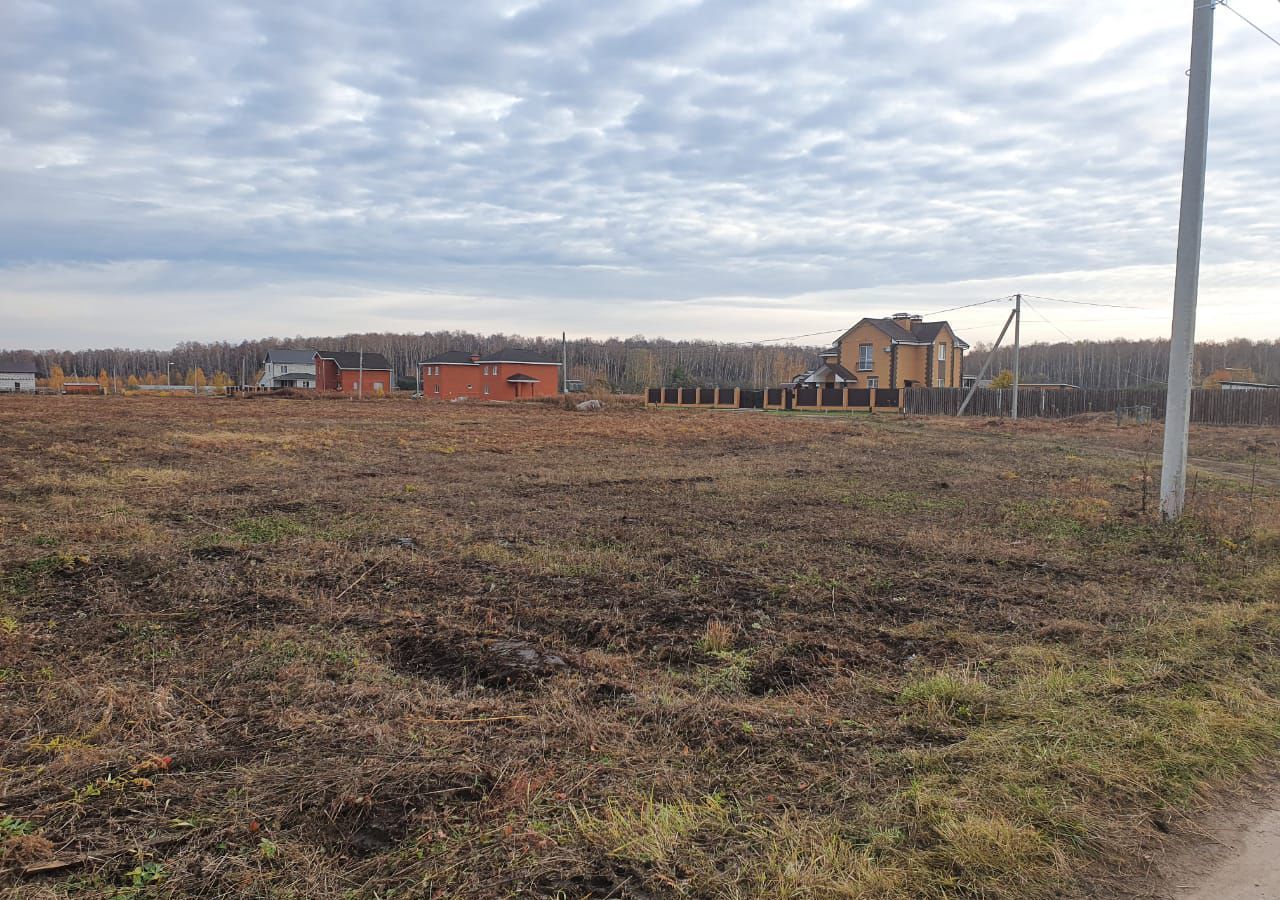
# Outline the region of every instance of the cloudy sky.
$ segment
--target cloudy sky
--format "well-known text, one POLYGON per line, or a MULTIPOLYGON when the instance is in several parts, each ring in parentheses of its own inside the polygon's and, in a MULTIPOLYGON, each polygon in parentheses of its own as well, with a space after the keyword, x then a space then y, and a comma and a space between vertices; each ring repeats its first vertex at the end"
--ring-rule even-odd
MULTIPOLYGON (((454 328, 534 334, 631 335, 756 340, 844 327, 863 315, 939 310, 1015 292, 1136 307, 1120 309, 1037 301, 1027 317, 1029 338, 1168 335, 1192 9, 1184 0, 777 0, 465 0, 280 0, 173 3, 169 0, 5 0, 0 62, 0 346, 165 346, 187 339, 454 328)), ((1222 8, 1218 12, 1199 336, 1280 337, 1280 49, 1222 8)), ((970 341, 993 338, 1003 313, 998 303, 948 314, 970 341)), ((1235 9, 1280 36, 1280 2, 1231 0, 1235 9)))

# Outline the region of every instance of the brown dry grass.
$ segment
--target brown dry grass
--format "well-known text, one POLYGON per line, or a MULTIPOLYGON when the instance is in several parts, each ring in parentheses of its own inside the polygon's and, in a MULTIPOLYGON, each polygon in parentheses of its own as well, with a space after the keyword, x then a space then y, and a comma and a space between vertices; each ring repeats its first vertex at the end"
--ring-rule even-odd
MULTIPOLYGON (((1041 898, 1105 894, 1101 881, 1207 783, 1247 768, 1280 744, 1277 492, 1222 473, 1200 481, 1189 521, 1165 528, 1140 512, 1143 474, 1129 444, 1148 438, 1094 423, 1048 426, 645 410, 624 402, 584 415, 549 404, 311 403, 140 398, 13 398, 0 403, 0 889, 9 896, 1041 898)), ((1199 431, 1192 455, 1237 462, 1272 431, 1199 431)))

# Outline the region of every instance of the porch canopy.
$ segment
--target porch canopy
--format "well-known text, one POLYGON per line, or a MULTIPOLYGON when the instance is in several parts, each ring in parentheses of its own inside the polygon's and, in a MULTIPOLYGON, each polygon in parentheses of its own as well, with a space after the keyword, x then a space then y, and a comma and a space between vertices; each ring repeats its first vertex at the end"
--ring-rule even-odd
POLYGON ((806 374, 796 381, 796 385, 831 386, 857 385, 858 381, 857 376, 838 363, 825 363, 816 369, 806 374))

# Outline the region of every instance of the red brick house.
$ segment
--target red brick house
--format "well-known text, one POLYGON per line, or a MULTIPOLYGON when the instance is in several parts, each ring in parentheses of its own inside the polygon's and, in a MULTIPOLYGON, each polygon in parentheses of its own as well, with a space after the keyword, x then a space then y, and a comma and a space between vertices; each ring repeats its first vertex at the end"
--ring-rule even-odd
POLYGON ((315 380, 316 390, 339 392, 356 396, 373 397, 389 393, 393 387, 392 365, 382 354, 371 352, 316 351, 314 358, 316 371, 315 380))
POLYGON ((463 351, 449 351, 423 361, 419 365, 423 396, 450 401, 462 397, 489 400, 516 400, 557 395, 560 390, 560 376, 561 364, 529 350, 506 348, 496 353, 484 356, 463 351))

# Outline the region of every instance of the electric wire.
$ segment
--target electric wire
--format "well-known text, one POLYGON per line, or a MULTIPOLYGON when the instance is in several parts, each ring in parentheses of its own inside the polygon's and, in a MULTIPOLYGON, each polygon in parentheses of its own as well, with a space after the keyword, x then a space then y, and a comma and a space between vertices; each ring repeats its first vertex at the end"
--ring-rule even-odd
POLYGON ((1233 7, 1227 3, 1221 0, 1217 5, 1227 9, 1255 30, 1274 44, 1280 47, 1280 40, 1273 36, 1233 7))
MULTIPOLYGON (((822 331, 747 342, 751 344, 759 344, 790 340, 845 332, 849 329, 845 327, 822 331)), ((922 314, 924 316, 931 316, 963 309, 966 309, 1011 299, 1013 295, 1002 297, 994 298, 945 309, 932 311, 922 314)))
POLYGON ((1056 324, 1048 319, 1041 311, 1027 300, 1027 295, 1023 295, 1023 302, 1037 317, 1060 333, 1065 338, 1069 341, 1076 342, 1075 338, 1068 334, 1056 324))
POLYGON ((748 342, 752 344, 760 344, 781 341, 793 340, 801 338, 817 336, 842 332, 848 330, 847 328, 837 328, 837 329, 775 338, 759 340, 748 342))
POLYGON ((1039 300, 1085 306, 1122 309, 1143 309, 1143 307, 1139 307, 1128 305, 1105 303, 1090 301, 1073 300, 1037 295, 1023 294, 1024 300, 1027 296, 1039 300))
POLYGON ((938 310, 931 311, 923 314, 925 316, 931 316, 954 311, 971 308, 997 302, 1012 300, 1014 295, 1006 295, 1006 296, 985 300, 959 306, 938 310))

